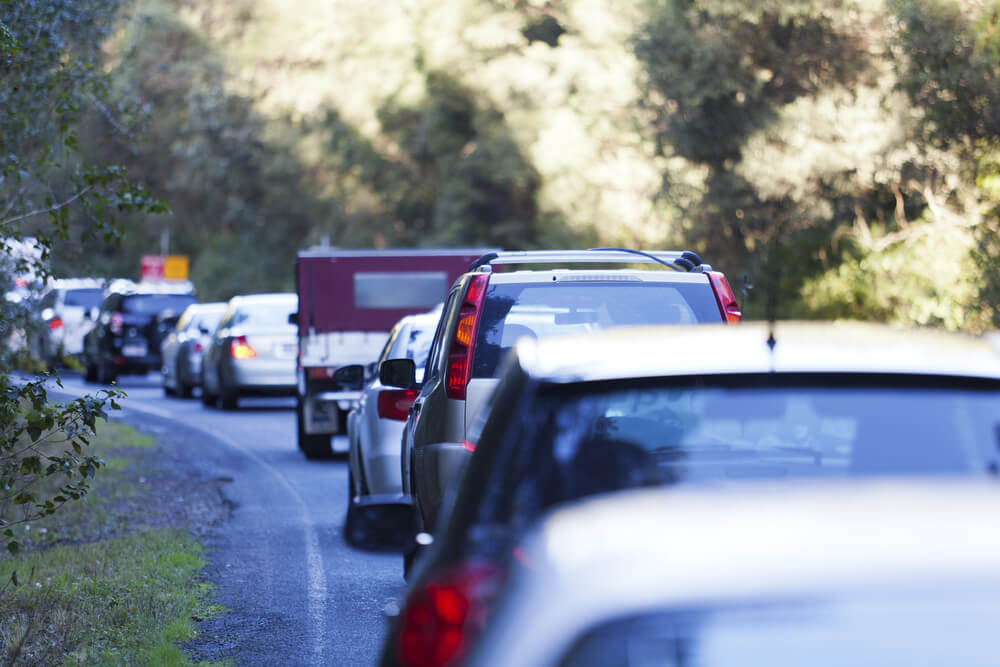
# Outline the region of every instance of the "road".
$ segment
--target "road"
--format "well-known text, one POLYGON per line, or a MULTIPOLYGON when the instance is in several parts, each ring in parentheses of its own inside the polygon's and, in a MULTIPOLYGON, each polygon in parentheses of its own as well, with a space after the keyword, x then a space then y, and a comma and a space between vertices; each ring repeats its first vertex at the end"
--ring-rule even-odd
MULTIPOLYGON (((240 399, 240 409, 230 413, 204 407, 199 400, 165 397, 161 389, 159 374, 121 378, 118 385, 127 392, 122 418, 150 433, 169 434, 172 445, 187 450, 208 478, 233 480, 222 486, 223 495, 234 504, 233 515, 212 532, 205 576, 217 586, 217 602, 230 611, 201 623, 201 637, 193 646, 197 659, 234 660, 237 665, 374 665, 387 629, 383 609, 400 598, 403 590, 401 559, 398 555, 364 553, 346 546, 342 536, 347 494, 347 469, 345 461, 308 462, 296 448, 294 400, 279 398, 240 399)), ((97 389, 70 373, 63 373, 65 392, 75 395, 97 389)))

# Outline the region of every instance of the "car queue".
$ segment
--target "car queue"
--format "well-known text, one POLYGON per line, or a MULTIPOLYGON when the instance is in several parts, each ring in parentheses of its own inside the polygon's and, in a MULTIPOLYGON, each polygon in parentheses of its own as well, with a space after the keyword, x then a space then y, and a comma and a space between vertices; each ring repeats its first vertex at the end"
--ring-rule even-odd
POLYGON ((408 590, 391 616, 380 665, 412 667, 467 665, 832 665, 989 664, 988 627, 998 605, 994 515, 1000 496, 990 482, 1000 471, 1000 339, 859 323, 745 323, 727 278, 692 252, 612 249, 501 252, 489 248, 459 272, 453 255, 413 251, 404 260, 376 251, 304 251, 305 258, 338 265, 344 289, 335 289, 298 268, 296 293, 237 295, 227 302, 198 303, 191 286, 108 283, 100 303, 80 315, 91 327, 79 351, 88 382, 110 382, 122 374, 160 370, 165 394, 233 411, 245 395, 295 395, 299 448, 308 459, 333 456, 338 435, 347 440, 348 493, 345 538, 357 548, 399 551, 408 590), (319 305, 351 315, 315 339, 319 305), (302 362, 333 341, 353 347, 340 361, 302 362))

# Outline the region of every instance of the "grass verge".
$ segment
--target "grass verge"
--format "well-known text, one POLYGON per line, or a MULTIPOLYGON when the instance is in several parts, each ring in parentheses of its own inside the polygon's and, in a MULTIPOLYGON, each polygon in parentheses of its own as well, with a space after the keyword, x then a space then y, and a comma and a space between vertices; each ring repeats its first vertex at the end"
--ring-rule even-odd
POLYGON ((198 578, 204 564, 201 545, 186 531, 172 526, 143 523, 140 509, 160 502, 154 486, 145 483, 146 475, 155 474, 154 440, 121 423, 103 424, 92 447, 108 464, 100 470, 85 501, 70 503, 52 515, 25 527, 20 555, 0 557, 0 581, 7 582, 0 590, 0 664, 127 665, 191 665, 177 644, 197 636, 196 622, 220 610, 211 604, 211 588, 198 578))

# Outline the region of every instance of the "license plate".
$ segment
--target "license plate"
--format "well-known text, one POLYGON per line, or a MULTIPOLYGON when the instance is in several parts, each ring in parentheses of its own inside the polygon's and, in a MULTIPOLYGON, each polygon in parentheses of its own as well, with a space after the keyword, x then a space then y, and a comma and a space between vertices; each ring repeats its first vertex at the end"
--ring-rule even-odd
POLYGON ((127 344, 123 346, 122 351, 123 356, 137 357, 142 356, 146 356, 147 352, 147 347, 145 344, 137 343, 127 344))

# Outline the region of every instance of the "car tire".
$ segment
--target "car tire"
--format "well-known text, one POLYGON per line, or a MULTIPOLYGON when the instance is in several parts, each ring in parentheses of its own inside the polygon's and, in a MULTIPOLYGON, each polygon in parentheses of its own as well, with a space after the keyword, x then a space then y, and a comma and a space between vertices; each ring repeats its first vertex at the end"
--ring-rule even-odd
POLYGON ((228 411, 236 410, 238 407, 238 394, 234 387, 225 382, 220 375, 219 396, 219 401, 221 409, 228 411))
POLYGON ((117 372, 107 364, 99 362, 97 366, 96 375, 96 381, 98 384, 107 385, 114 383, 117 379, 117 372))
POLYGON ((304 416, 301 401, 297 400, 296 405, 297 429, 297 437, 298 447, 308 459, 329 459, 333 457, 333 453, 329 435, 311 435, 306 433, 304 425, 304 416))
POLYGON ((85 364, 84 379, 85 383, 95 383, 97 380, 97 371, 96 367, 92 365, 89 362, 85 364))
POLYGON ((346 541, 353 546, 358 546, 361 541, 361 537, 355 534, 357 530, 355 519, 354 490, 354 476, 350 466, 348 466, 347 503, 344 532, 346 541))
POLYGON ((212 393, 208 390, 208 386, 203 372, 202 377, 202 389, 201 400, 204 406, 210 408, 216 407, 217 395, 212 393))
POLYGON ((178 359, 175 371, 175 382, 177 391, 176 392, 179 397, 184 398, 191 398, 193 395, 193 385, 184 381, 184 378, 181 372, 180 365, 180 360, 178 359))

